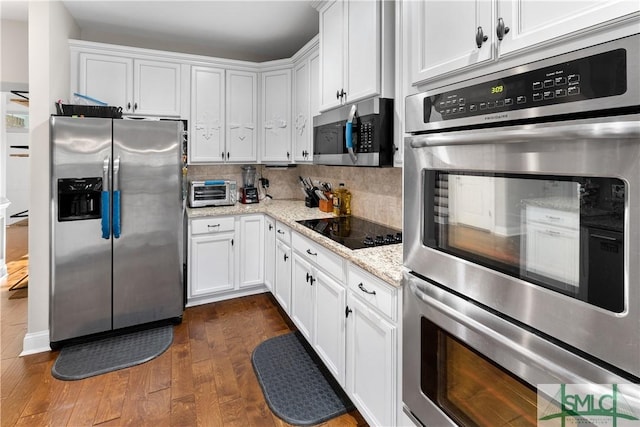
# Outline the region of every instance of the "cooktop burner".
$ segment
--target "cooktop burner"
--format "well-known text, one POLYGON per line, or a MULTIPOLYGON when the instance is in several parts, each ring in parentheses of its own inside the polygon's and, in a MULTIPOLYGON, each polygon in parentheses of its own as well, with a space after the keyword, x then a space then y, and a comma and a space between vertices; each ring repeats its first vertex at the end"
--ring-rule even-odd
POLYGON ((396 229, 375 223, 361 218, 350 216, 326 218, 296 221, 299 223, 353 250, 377 246, 400 243, 402 242, 402 234, 401 230, 396 229))

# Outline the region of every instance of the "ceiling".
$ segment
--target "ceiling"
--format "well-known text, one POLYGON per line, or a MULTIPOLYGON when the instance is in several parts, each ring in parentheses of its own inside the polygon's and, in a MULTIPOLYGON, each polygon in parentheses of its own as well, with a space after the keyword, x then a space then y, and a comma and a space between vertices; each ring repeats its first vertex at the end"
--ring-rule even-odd
MULTIPOLYGON (((244 60, 259 61, 288 58, 318 33, 318 12, 310 5, 314 2, 307 0, 262 1, 256 0, 145 1, 101 0, 61 0, 80 28, 81 39, 176 51, 244 60)), ((1 0, 2 19, 27 20, 27 0, 1 0)))

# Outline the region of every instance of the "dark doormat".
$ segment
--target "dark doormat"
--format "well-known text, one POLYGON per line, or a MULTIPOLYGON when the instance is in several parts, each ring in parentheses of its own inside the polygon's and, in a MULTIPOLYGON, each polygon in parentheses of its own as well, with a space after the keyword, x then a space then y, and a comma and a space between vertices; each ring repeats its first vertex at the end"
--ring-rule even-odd
POLYGON ((173 340, 173 328, 171 324, 162 327, 134 332, 102 339, 95 341, 63 347, 52 368, 52 375, 56 378, 62 380, 77 380, 133 366, 149 361, 163 353, 171 344, 173 340))
POLYGON ((353 410, 354 406, 336 381, 300 333, 297 331, 266 340, 256 347, 252 355, 252 364, 269 408, 279 417, 292 425, 315 425, 353 410))

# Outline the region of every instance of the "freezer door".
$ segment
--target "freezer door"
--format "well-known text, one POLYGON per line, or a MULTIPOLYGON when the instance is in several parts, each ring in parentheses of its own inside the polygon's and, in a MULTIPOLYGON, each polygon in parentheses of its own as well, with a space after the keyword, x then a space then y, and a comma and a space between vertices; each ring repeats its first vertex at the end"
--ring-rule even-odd
POLYGON ((112 148, 111 141, 112 119, 57 117, 50 118, 51 158, 51 243, 52 247, 50 299, 50 341, 54 342, 104 331, 111 330, 111 238, 102 239, 102 220, 104 210, 105 227, 109 228, 108 200, 102 204, 103 167, 105 159, 109 162, 112 148))
POLYGON ((114 120, 113 131, 114 148, 113 277, 113 329, 181 316, 183 308, 181 245, 182 233, 181 138, 181 123, 173 121, 152 121, 114 120), (117 201, 119 196, 119 210, 117 201))

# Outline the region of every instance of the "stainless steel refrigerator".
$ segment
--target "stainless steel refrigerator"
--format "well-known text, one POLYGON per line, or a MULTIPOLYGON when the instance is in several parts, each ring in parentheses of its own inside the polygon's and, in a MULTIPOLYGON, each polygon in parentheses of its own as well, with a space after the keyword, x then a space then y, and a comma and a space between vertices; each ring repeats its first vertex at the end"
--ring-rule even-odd
POLYGON ((51 151, 51 231, 50 338, 52 345, 65 340, 166 319, 179 320, 183 312, 183 219, 181 158, 182 121, 150 121, 52 116, 50 121, 51 151))

